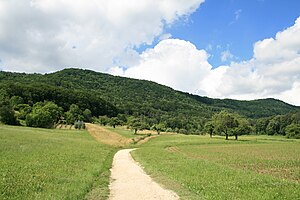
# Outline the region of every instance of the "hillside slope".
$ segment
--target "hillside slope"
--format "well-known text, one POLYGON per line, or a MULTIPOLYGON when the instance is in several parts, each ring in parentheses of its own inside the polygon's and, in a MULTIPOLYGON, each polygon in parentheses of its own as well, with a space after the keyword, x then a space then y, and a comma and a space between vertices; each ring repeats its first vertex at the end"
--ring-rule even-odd
MULTIPOLYGON (((166 120, 171 118, 176 121, 176 117, 185 118, 186 121, 193 120, 204 121, 214 113, 223 109, 231 110, 251 118, 256 118, 267 117, 292 112, 299 109, 299 107, 293 106, 281 101, 273 99, 266 99, 250 101, 242 101, 227 99, 223 100, 197 96, 177 91, 165 86, 149 81, 120 77, 88 70, 76 69, 71 68, 52 73, 43 75, 39 74, 12 73, 10 72, 0 72, 0 82, 2 89, 9 84, 17 88, 24 87, 38 87, 42 85, 45 91, 48 88, 56 88, 70 94, 77 93, 85 94, 91 98, 96 97, 102 102, 101 105, 94 105, 97 106, 105 105, 112 115, 115 113, 124 113, 129 115, 144 116, 158 120, 166 120)), ((108 112, 102 112, 98 111, 94 114, 105 114, 108 112)), ((83 100, 77 100, 78 103, 83 100)))

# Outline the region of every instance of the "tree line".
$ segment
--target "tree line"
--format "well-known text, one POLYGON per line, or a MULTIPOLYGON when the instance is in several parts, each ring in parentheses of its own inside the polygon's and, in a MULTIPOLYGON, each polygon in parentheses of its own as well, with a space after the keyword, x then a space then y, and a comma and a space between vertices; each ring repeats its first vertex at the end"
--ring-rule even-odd
POLYGON ((165 131, 186 134, 202 134, 206 133, 226 135, 257 134, 272 134, 288 135, 292 132, 297 133, 299 123, 295 116, 299 108, 274 99, 250 101, 224 100, 212 99, 179 92, 167 87, 151 82, 112 76, 87 70, 73 69, 66 69, 52 74, 32 74, 0 72, 0 91, 1 95, 0 102, 0 119, 1 123, 18 124, 39 127, 51 127, 58 123, 74 124, 81 121, 91 122, 114 126, 122 125, 127 126, 136 132, 145 129, 150 129, 160 132, 165 131))

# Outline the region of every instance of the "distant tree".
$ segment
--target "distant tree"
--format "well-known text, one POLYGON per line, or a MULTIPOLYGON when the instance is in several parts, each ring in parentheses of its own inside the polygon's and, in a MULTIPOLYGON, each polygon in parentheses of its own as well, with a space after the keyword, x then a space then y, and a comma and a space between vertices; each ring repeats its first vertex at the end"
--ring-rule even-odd
POLYGON ((12 96, 10 99, 10 103, 13 108, 15 109, 19 104, 23 104, 24 102, 23 98, 19 96, 12 96))
POLYGON ((27 126, 33 127, 48 128, 52 128, 54 125, 58 120, 60 116, 61 107, 60 109, 55 103, 51 102, 44 103, 38 102, 33 107, 32 112, 27 115, 25 121, 27 126))
POLYGON ((166 129, 166 125, 163 123, 157 123, 159 124, 154 124, 151 128, 151 129, 156 131, 159 136, 160 132, 167 130, 166 129))
POLYGON ((270 120, 267 126, 266 131, 268 135, 270 135, 279 134, 280 132, 280 126, 279 117, 274 117, 274 118, 270 120))
POLYGON ((188 134, 189 133, 188 130, 187 130, 183 128, 182 128, 180 129, 179 129, 178 133, 183 134, 188 134))
POLYGON ((10 102, 6 92, 2 90, 2 92, 0 89, 0 122, 5 123, 3 124, 14 125, 18 125, 18 122, 15 115, 15 111, 14 111, 12 106, 10 102))
POLYGON ((19 104, 14 108, 19 111, 17 115, 17 118, 20 120, 25 120, 27 115, 32 111, 31 105, 30 107, 28 104, 19 104))
POLYGON ((300 124, 290 124, 292 125, 288 125, 286 128, 286 135, 289 139, 290 138, 300 139, 300 124))
POLYGON ((68 124, 74 124, 75 122, 75 121, 79 120, 83 120, 82 112, 78 105, 74 104, 73 103, 70 107, 69 111, 67 111, 65 115, 66 115, 66 120, 68 124))
POLYGON ((233 133, 233 129, 238 127, 238 121, 234 114, 230 113, 226 111, 222 111, 219 113, 215 114, 212 118, 213 123, 215 128, 216 133, 222 134, 221 133, 225 134, 226 140, 228 140, 228 136, 233 133))
POLYGON ((5 123, 3 124, 14 125, 18 125, 18 122, 15 116, 15 112, 14 111, 10 105, 4 105, 0 106, 0 122, 5 123))
POLYGON ((99 120, 100 125, 106 126, 109 122, 110 121, 109 116, 108 118, 105 114, 105 116, 99 116, 98 122, 99 120))
POLYGON ((248 120, 244 118, 239 117, 238 120, 238 126, 235 128, 233 130, 235 137, 236 140, 238 140, 238 136, 242 135, 246 135, 251 133, 252 129, 250 124, 248 120))
POLYGON ((92 114, 91 110, 87 109, 85 109, 82 114, 83 114, 84 120, 84 121, 89 122, 91 122, 92 114))
POLYGON ((124 114, 118 114, 117 117, 119 119, 121 123, 122 124, 126 124, 127 122, 127 116, 124 114))
POLYGON ((214 130, 214 123, 211 121, 209 121, 205 124, 204 129, 205 131, 209 133, 210 137, 212 137, 214 130))
POLYGON ((300 124, 300 111, 298 111, 298 112, 293 114, 291 118, 292 122, 292 123, 296 124, 300 124))
POLYGON ((134 134, 137 134, 138 131, 147 129, 149 128, 147 124, 139 118, 132 118, 129 120, 128 127, 131 128, 133 131, 134 129, 134 134))
POLYGON ((267 127, 269 123, 270 119, 268 118, 261 118, 256 120, 255 128, 256 130, 256 134, 266 134, 267 132, 267 127))
POLYGON ((113 117, 109 119, 109 125, 113 127, 114 128, 119 125, 121 125, 121 121, 117 118, 119 117, 113 117))

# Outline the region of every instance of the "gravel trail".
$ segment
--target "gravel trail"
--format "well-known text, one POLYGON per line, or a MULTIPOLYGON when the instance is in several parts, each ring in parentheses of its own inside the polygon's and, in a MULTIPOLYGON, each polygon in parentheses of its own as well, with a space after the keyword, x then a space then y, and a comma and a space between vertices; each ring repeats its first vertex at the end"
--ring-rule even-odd
POLYGON ((110 192, 109 200, 150 200, 154 199, 163 200, 178 200, 179 198, 176 193, 172 191, 164 189, 158 184, 152 180, 150 176, 145 173, 138 163, 134 161, 129 153, 135 149, 125 149, 117 152, 114 157, 113 164, 111 171, 111 175, 110 192))

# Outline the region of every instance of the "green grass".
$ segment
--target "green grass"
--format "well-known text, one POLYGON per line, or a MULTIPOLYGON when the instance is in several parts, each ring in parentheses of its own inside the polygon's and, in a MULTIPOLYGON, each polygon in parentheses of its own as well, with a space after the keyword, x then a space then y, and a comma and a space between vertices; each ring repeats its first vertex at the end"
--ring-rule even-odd
POLYGON ((231 140, 227 141, 220 137, 210 138, 202 136, 193 136, 175 135, 169 136, 165 135, 151 140, 132 153, 135 159, 143 165, 145 169, 154 179, 177 192, 182 199, 300 199, 300 140, 288 140, 283 137, 257 136, 246 136, 240 137, 240 141, 231 140))
POLYGON ((111 163, 116 149, 96 142, 86 131, 45 129, 37 129, 22 127, 4 126, 0 124, 0 199, 96 199, 106 199, 109 192, 108 187, 111 163))
POLYGON ((105 127, 106 129, 119 134, 124 137, 129 138, 135 138, 136 136, 133 131, 126 129, 125 129, 122 127, 115 127, 117 128, 109 127, 105 127))

